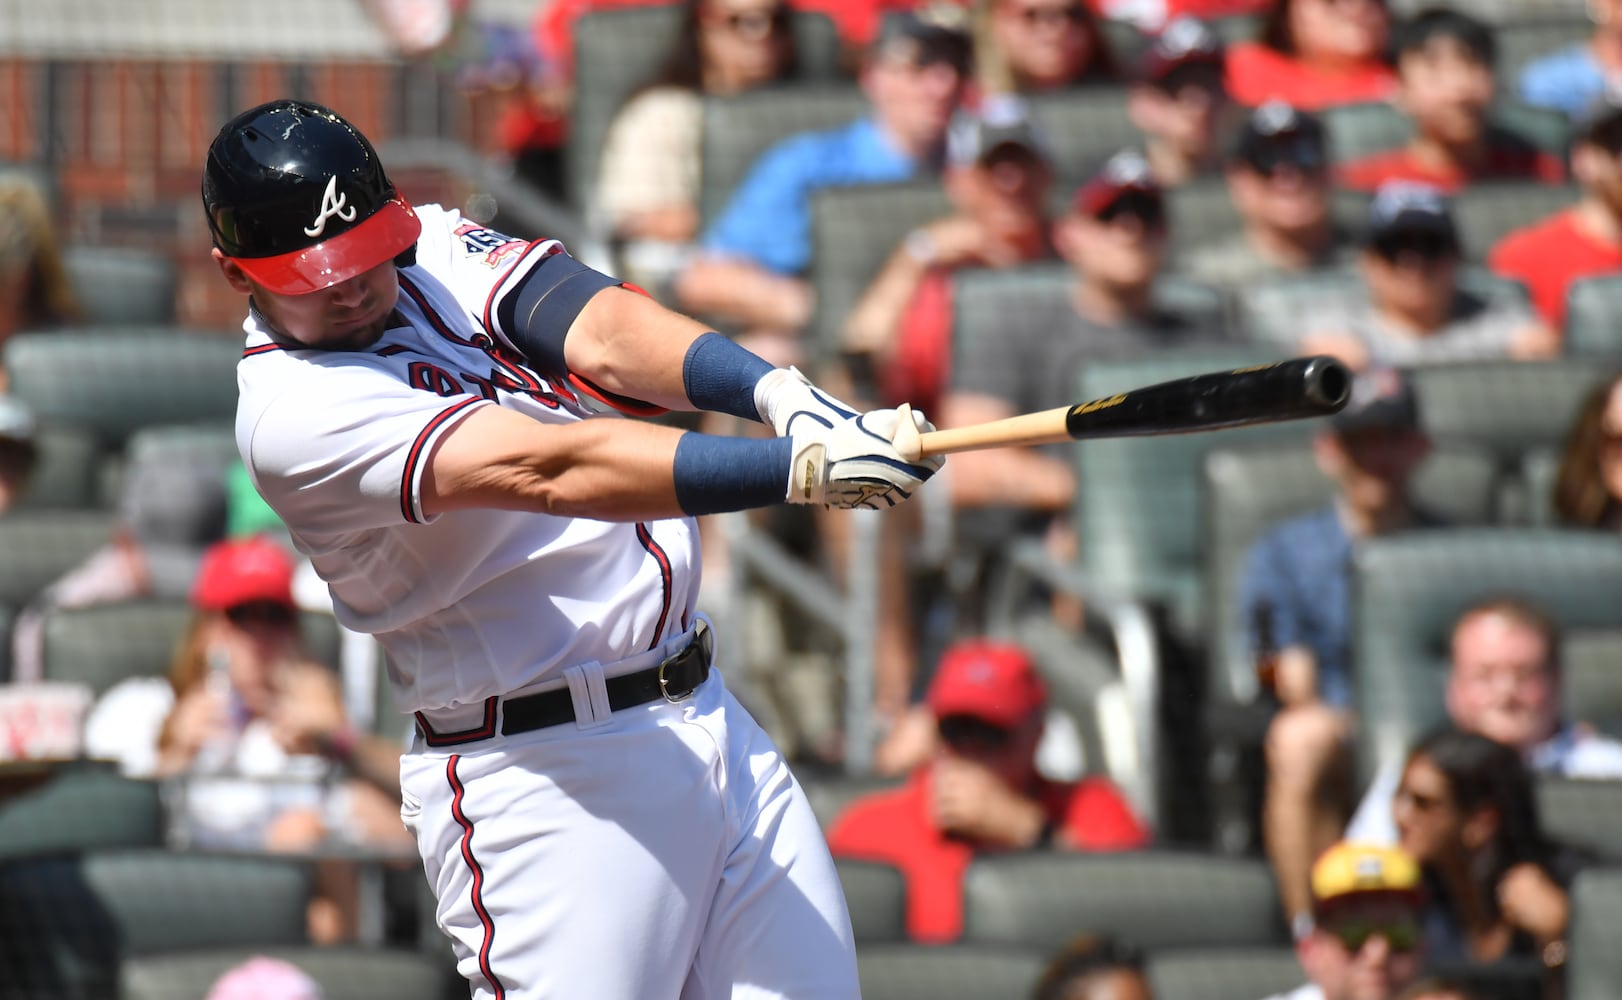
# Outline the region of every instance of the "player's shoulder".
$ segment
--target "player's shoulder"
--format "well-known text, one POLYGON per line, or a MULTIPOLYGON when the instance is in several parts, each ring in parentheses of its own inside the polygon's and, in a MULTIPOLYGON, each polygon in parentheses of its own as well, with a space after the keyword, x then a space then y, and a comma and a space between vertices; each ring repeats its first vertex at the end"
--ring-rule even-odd
POLYGON ((417 211, 423 225, 416 252, 416 264, 433 272, 453 271, 468 276, 489 271, 492 275, 499 274, 523 256, 533 246, 549 252, 564 250, 562 244, 555 240, 533 240, 499 231, 487 223, 470 218, 455 209, 434 204, 419 207, 417 211))

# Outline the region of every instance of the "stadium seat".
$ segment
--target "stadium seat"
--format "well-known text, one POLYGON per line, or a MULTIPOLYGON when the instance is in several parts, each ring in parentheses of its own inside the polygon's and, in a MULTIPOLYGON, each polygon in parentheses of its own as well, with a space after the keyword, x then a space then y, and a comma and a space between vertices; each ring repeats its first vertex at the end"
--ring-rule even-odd
POLYGON ((21 607, 35 597, 42 589, 82 561, 112 538, 114 527, 113 515, 100 511, 60 510, 17 510, 0 518, 0 604, 21 607))
MULTIPOLYGON (((1205 561, 1206 634, 1211 641, 1211 697, 1246 702, 1255 690, 1252 654, 1245 641, 1247 623, 1240 621, 1238 582, 1251 547, 1267 530, 1289 518, 1315 510, 1332 501, 1333 487, 1318 468, 1311 446, 1227 449, 1206 454, 1203 473, 1205 561)), ((1454 524, 1476 525, 1494 521, 1496 467, 1491 457, 1472 450, 1434 449, 1417 473, 1412 492, 1420 505, 1454 524)))
POLYGON ((1009 1000, 1029 996, 1043 969, 1042 955, 1017 949, 964 946, 930 946, 899 944, 858 947, 857 959, 863 1000, 1009 1000))
POLYGON ((1126 109, 1126 87, 1100 84, 1029 95, 1027 101, 1033 122, 1039 127, 1061 187, 1070 187, 1084 179, 1108 157, 1121 150, 1140 148, 1143 142, 1142 135, 1131 122, 1126 109))
POLYGON ((1159 850, 1116 854, 1041 852, 988 856, 975 861, 965 876, 965 943, 1034 948, 1050 953, 1083 932, 1115 934, 1148 949, 1272 946, 1288 943, 1271 874, 1264 861, 1159 850))
POLYGON ((1566 1000, 1615 1000, 1618 983, 1622 983, 1622 949, 1617 948, 1617 928, 1622 926, 1622 868, 1589 869, 1578 875, 1571 893, 1572 917, 1568 941, 1569 953, 1567 969, 1566 1000))
POLYGON ((852 802, 871 793, 899 787, 900 781, 896 778, 840 776, 819 778, 809 777, 802 779, 803 788, 821 827, 826 830, 852 802))
POLYGON ((1466 260, 1484 261, 1494 246, 1510 232, 1526 227, 1576 203, 1580 195, 1576 185, 1543 184, 1520 181, 1485 181, 1472 184, 1452 197, 1452 206, 1466 260))
POLYGON ((188 605, 178 601, 137 601, 76 609, 56 609, 47 614, 44 625, 44 680, 86 683, 98 697, 121 680, 133 677, 165 677, 176 649, 184 635, 192 613, 188 605))
MULTIPOLYGON (((575 69, 567 160, 568 188, 575 211, 586 214, 594 202, 601 150, 613 117, 633 91, 656 73, 677 35, 681 11, 680 5, 659 5, 624 9, 593 10, 580 17, 574 25, 575 69)), ((796 54, 803 79, 827 79, 840 73, 840 43, 833 24, 823 13, 795 12, 793 25, 796 54)))
POLYGON ((101 450, 97 436, 83 428, 68 425, 44 424, 37 429, 35 436, 38 461, 26 492, 19 500, 17 509, 83 509, 97 507, 101 500, 97 476, 101 450))
POLYGON ((142 541, 197 549, 224 536, 227 513, 227 474, 239 460, 233 425, 229 420, 216 423, 149 427, 133 433, 126 447, 123 461, 109 469, 112 481, 106 485, 117 490, 117 503, 125 523, 135 527, 142 541))
POLYGON ((1537 798, 1540 824, 1544 832, 1560 843, 1590 851, 1607 864, 1622 864, 1622 780, 1586 780, 1544 776, 1537 779, 1537 798))
POLYGON ((813 353, 825 364, 836 355, 842 326, 864 292, 909 231, 952 213, 953 208, 939 182, 931 180, 894 185, 846 187, 822 190, 813 197, 812 216, 813 247, 811 273, 816 303, 810 334, 813 353))
POLYGON ((1554 492, 1561 456, 1557 446, 1532 447, 1522 456, 1515 485, 1517 509, 1522 524, 1537 527, 1558 527, 1558 516, 1555 511, 1554 492))
POLYGON ((1606 375, 1604 368, 1582 358, 1539 362, 1519 361, 1474 362, 1419 368, 1414 373, 1414 383, 1423 405, 1423 421, 1435 444, 1478 447, 1492 451, 1506 470, 1518 467, 1524 454, 1534 448, 1560 447, 1583 399, 1606 375))
MULTIPOLYGON (((1187 254, 1215 242, 1226 241, 1241 225, 1241 218, 1230 196, 1225 178, 1207 177, 1195 179, 1168 192, 1167 201, 1172 239, 1169 254, 1174 264, 1187 254)), ((1353 234, 1360 232, 1366 224, 1371 197, 1368 193, 1337 188, 1331 192, 1330 209, 1335 225, 1343 232, 1353 234)))
POLYGON ((1569 356, 1603 357, 1613 364, 1622 364, 1622 324, 1617 323, 1617 317, 1622 314, 1622 275, 1604 275, 1579 280, 1570 285, 1564 335, 1564 353, 1569 356))
POLYGON ((1149 980, 1156 1000, 1254 1000, 1288 992, 1306 982, 1306 977, 1291 947, 1208 950, 1182 950, 1150 956, 1148 966, 1149 980))
POLYGON ((63 250, 63 261, 76 298, 89 323, 108 326, 140 326, 161 327, 175 323, 177 312, 178 269, 173 258, 153 251, 76 244, 63 250))
POLYGON ((1516 593, 1537 601, 1567 629, 1622 627, 1622 538, 1589 532, 1460 528, 1368 540, 1354 555, 1353 676, 1359 703, 1357 744, 1361 772, 1367 775, 1388 761, 1400 760, 1416 737, 1445 717, 1442 703, 1448 659, 1448 638, 1459 612, 1487 596, 1516 593))
POLYGON ((133 328, 81 328, 19 335, 5 345, 4 363, 11 376, 11 391, 29 406, 39 421, 82 426, 97 434, 105 447, 118 448, 140 428, 154 425, 234 420, 237 395, 236 366, 241 354, 240 334, 133 328))
POLYGON ((702 154, 700 212, 703 226, 707 227, 725 207, 761 155, 778 142, 800 132, 828 130, 849 123, 867 112, 868 104, 860 90, 851 85, 829 84, 765 89, 727 98, 705 98, 702 154))
POLYGON ((1622 628, 1574 630, 1565 635, 1562 647, 1563 669, 1563 697, 1566 716, 1597 726, 1622 739, 1622 628))
MULTIPOLYGON (((1412 121, 1396 105, 1384 101, 1331 106, 1322 112, 1329 139, 1329 147, 1334 163, 1341 164, 1397 148, 1405 144, 1412 134, 1412 121)), ((1493 108, 1492 119, 1497 126, 1530 142, 1541 149, 1563 156, 1568 145, 1571 125, 1568 119, 1562 112, 1505 101, 1493 108)))
POLYGON ((903 875, 897 868, 881 863, 857 861, 840 858, 835 863, 850 914, 855 937, 858 942, 889 942, 906 940, 906 889, 903 875))
POLYGON ((1588 40, 1593 32, 1593 23, 1583 16, 1582 8, 1565 0, 1499 0, 1482 5, 1488 9, 1499 7, 1501 19, 1495 28, 1498 50, 1497 73, 1505 92, 1514 93, 1518 88, 1520 74, 1527 64, 1541 57, 1588 40))
POLYGON ((294 862, 277 859, 189 855, 149 849, 104 851, 73 857, 19 861, 0 865, 0 968, 11 969, 22 996, 115 997, 120 964, 129 957, 192 949, 304 945, 306 910, 310 889, 308 870, 294 862))
POLYGON ((377 947, 335 946, 331 947, 237 947, 185 953, 151 955, 128 959, 121 964, 122 1000, 181 1000, 204 997, 213 983, 227 971, 257 956, 279 959, 298 967, 319 984, 322 1000, 446 1000, 456 978, 453 964, 409 951, 377 947))
POLYGON ((164 842, 163 812, 157 783, 124 778, 111 766, 86 761, 63 765, 45 784, 0 803, 0 859, 11 861, 27 857, 126 847, 161 847, 164 842))

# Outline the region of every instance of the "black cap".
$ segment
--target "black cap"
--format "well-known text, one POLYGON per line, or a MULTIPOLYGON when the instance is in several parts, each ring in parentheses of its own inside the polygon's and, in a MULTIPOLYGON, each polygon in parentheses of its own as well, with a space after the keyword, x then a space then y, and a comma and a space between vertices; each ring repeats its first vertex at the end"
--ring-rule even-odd
POLYGON ((1412 235, 1442 236, 1456 247, 1458 243, 1457 229, 1446 197, 1436 187, 1414 182, 1392 181, 1381 186, 1372 200, 1366 237, 1368 243, 1374 244, 1412 235))
POLYGON ((1225 49, 1221 38, 1202 21, 1196 18, 1184 16, 1176 18, 1169 22, 1146 49, 1140 65, 1140 76, 1147 82, 1153 83, 1163 80, 1173 72, 1185 66, 1196 65, 1208 66, 1220 71, 1225 63, 1225 49))
POLYGON ((972 44, 967 11, 955 4, 935 3, 912 10, 888 12, 881 21, 878 32, 870 50, 874 59, 901 56, 918 65, 945 61, 967 74, 972 65, 972 44))
POLYGON ((1330 418, 1330 426, 1339 433, 1371 430, 1411 431, 1420 429, 1421 413, 1418 398, 1410 381, 1400 370, 1392 368, 1376 368, 1357 375, 1353 379, 1346 405, 1330 418))
POLYGON ((1231 159, 1266 172, 1282 162, 1303 169, 1322 169, 1328 165, 1327 138, 1323 124, 1317 117, 1281 101, 1269 101, 1256 108, 1245 117, 1235 138, 1231 159))
POLYGON ((310 102, 283 99, 258 106, 234 117, 221 129, 207 153, 201 193, 214 244, 258 283, 281 294, 303 294, 337 284, 411 250, 420 234, 420 222, 389 180, 372 144, 359 130, 330 109, 310 102))

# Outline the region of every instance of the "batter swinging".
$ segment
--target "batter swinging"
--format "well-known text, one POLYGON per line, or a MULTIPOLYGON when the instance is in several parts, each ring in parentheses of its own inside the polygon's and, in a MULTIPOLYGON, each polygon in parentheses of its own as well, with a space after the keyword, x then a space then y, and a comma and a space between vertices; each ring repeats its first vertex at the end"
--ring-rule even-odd
POLYGON ((402 764, 403 817, 416 836, 444 929, 476 998, 850 998, 858 995, 851 928, 837 877, 810 808, 778 752, 710 669, 711 635, 693 611, 700 571, 691 516, 790 501, 842 507, 898 504, 939 467, 939 459, 909 464, 890 445, 900 417, 893 409, 858 414, 804 382, 571 258, 557 242, 512 240, 437 206, 410 207, 394 190, 367 138, 332 110, 286 99, 246 111, 224 126, 208 153, 202 190, 220 272, 251 300, 239 373, 238 446, 255 483, 329 586, 341 622, 380 639, 401 708, 415 713, 419 734, 402 764), (593 415, 582 395, 640 415, 666 408, 704 409, 766 421, 777 438, 725 438, 593 415))

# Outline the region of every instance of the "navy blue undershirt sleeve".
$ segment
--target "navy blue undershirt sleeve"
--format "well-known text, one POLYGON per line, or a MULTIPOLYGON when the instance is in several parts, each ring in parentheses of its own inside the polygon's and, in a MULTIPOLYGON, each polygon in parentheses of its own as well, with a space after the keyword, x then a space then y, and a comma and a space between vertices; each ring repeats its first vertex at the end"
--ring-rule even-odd
POLYGON ((588 301, 604 289, 622 286, 620 280, 591 268, 565 253, 553 253, 539 261, 513 290, 508 291, 497 305, 496 318, 501 328, 534 369, 549 378, 564 379, 569 373, 563 347, 568 331, 588 301))
POLYGON ((673 476, 677 501, 682 510, 690 516, 746 510, 785 502, 789 469, 793 459, 793 442, 791 438, 734 438, 687 432, 678 441, 673 462, 673 476))

